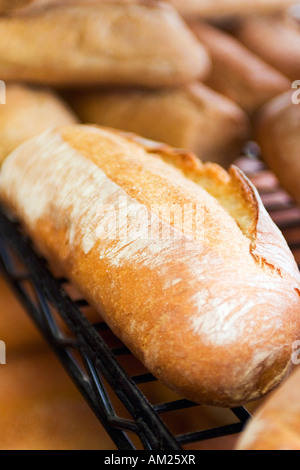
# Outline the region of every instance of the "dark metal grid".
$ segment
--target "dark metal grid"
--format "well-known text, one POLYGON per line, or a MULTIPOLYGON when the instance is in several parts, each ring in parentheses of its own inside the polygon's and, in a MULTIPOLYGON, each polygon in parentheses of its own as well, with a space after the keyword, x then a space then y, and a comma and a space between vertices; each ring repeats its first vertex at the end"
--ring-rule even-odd
MULTIPOLYGON (((109 330, 105 323, 91 324, 85 316, 83 310, 88 304, 84 299, 72 300, 64 289, 67 279, 56 279, 49 271, 45 261, 38 257, 32 248, 29 240, 21 231, 18 225, 7 218, 0 208, 0 265, 15 293, 49 344, 120 451, 139 448, 131 435, 137 435, 143 449, 151 450, 180 450, 184 445, 241 432, 250 416, 249 412, 243 407, 232 409, 232 413, 239 421, 228 425, 173 436, 161 418, 162 414, 200 406, 184 399, 152 405, 141 392, 138 385, 156 381, 152 374, 146 373, 131 377, 118 362, 118 358, 131 353, 125 346, 112 347, 107 343, 101 333, 109 330), (116 413, 107 386, 107 382, 128 412, 131 418, 122 418, 116 413), (74 355, 75 350, 81 359, 74 355)), ((268 210, 275 220, 280 219, 283 212, 296 209, 295 205, 291 201, 282 203, 270 204, 268 210)), ((280 229, 300 228, 300 216, 296 211, 282 223, 280 229)), ((261 191, 263 199, 279 191, 278 187, 261 191)), ((293 243, 292 249, 300 249, 300 240, 293 243)))

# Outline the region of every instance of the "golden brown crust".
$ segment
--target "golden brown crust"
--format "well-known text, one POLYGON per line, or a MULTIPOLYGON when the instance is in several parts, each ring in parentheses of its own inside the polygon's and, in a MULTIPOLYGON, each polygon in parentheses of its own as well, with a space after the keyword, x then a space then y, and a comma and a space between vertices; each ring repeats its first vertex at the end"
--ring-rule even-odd
POLYGON ((51 128, 64 125, 76 124, 78 120, 74 113, 68 107, 53 91, 25 86, 26 85, 12 84, 6 86, 6 104, 0 107, 0 164, 3 162, 7 155, 23 142, 51 128))
POLYGON ((298 367, 289 378, 263 403, 255 414, 253 419, 249 423, 237 444, 237 450, 300 450, 300 434, 299 430, 300 416, 300 409, 298 397, 299 393, 300 377, 300 372, 298 367))
POLYGON ((256 137, 262 149, 262 156, 268 165, 276 175, 285 189, 289 192, 298 203, 300 203, 300 195, 299 184, 300 172, 299 149, 300 137, 299 133, 300 125, 300 105, 293 104, 293 95, 298 93, 296 89, 294 92, 289 92, 279 96, 265 106, 258 118, 256 126, 256 137))
POLYGON ((187 16, 192 17, 196 15, 203 17, 207 17, 216 18, 230 16, 243 16, 251 14, 273 13, 283 10, 295 2, 292 0, 215 0, 166 0, 177 8, 179 12, 187 16))
POLYGON ((234 102, 203 85, 199 83, 195 83, 186 87, 178 89, 154 90, 135 89, 125 90, 108 89, 92 91, 78 91, 67 98, 69 102, 84 123, 93 123, 105 126, 131 131, 153 140, 164 142, 178 148, 185 148, 194 152, 204 161, 213 161, 227 167, 239 155, 246 141, 250 135, 250 126, 247 116, 234 102))
POLYGON ((236 37, 248 48, 272 66, 283 73, 293 81, 298 80, 300 76, 300 30, 299 26, 294 25, 290 22, 286 21, 282 18, 276 18, 252 17, 241 22, 235 32, 236 37))
POLYGON ((212 26, 198 22, 191 24, 192 28, 197 36, 205 45, 211 55, 212 63, 212 71, 207 80, 207 84, 221 93, 229 97, 249 113, 253 113, 269 100, 280 93, 289 89, 291 85, 289 79, 265 62, 259 57, 245 47, 237 40, 232 36, 212 26))
POLYGON ((299 275, 292 256, 282 236, 262 210, 255 191, 236 169, 229 174, 216 165, 202 164, 193 156, 162 148, 134 137, 127 138, 106 129, 81 126, 75 126, 47 133, 23 145, 6 160, 1 173, 0 184, 1 199, 20 219, 42 253, 58 264, 96 308, 101 311, 111 328, 153 373, 178 393, 198 402, 228 406, 235 406, 263 395, 280 382, 290 367, 291 344, 299 334, 299 275), (249 232, 254 222, 262 218, 266 221, 268 235, 249 232), (180 211, 192 208, 201 209, 190 224, 191 217, 177 218, 180 211), (254 240, 268 262, 263 263, 261 254, 253 256, 250 251, 254 240), (113 207, 117 207, 119 224, 112 224, 115 212, 113 207), (175 210, 172 218, 166 209, 175 210), (157 220, 160 228, 158 232, 154 230, 157 220))
POLYGON ((117 3, 106 1, 98 5, 88 4, 78 4, 67 6, 54 6, 48 9, 34 11, 29 14, 0 17, 0 34, 2 39, 0 45, 1 80, 23 80, 31 82, 69 86, 87 84, 131 84, 149 86, 181 85, 197 78, 203 78, 208 74, 210 67, 209 57, 204 47, 199 43, 176 11, 159 3, 154 4, 135 2, 117 3))

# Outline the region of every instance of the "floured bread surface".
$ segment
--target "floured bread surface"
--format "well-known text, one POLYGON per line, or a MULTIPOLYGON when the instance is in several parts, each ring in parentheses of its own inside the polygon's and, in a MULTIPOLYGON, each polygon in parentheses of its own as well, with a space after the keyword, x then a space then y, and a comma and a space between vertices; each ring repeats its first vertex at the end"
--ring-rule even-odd
POLYGON ((91 126, 72 126, 50 131, 24 144, 11 154, 3 166, 0 178, 0 197, 9 210, 17 215, 43 255, 57 263, 88 299, 104 316, 111 328, 154 374, 179 393, 197 402, 233 406, 259 397, 278 384, 289 368, 292 343, 299 333, 299 276, 297 266, 282 236, 263 208, 256 191, 238 169, 232 168, 229 174, 216 165, 200 163, 195 157, 137 137, 91 126))
POLYGON ((129 131, 157 141, 164 142, 174 147, 189 149, 204 161, 212 161, 227 167, 237 158, 250 135, 250 124, 246 115, 236 103, 199 82, 195 82, 184 87, 176 88, 153 89, 135 88, 130 90, 122 88, 72 91, 65 96, 70 104, 83 123, 92 123, 129 131))
POLYGON ((276 175, 284 189, 288 191, 298 204, 300 204, 300 187, 299 183, 300 173, 299 145, 300 141, 300 111, 299 100, 300 94, 299 89, 296 89, 280 95, 271 101, 261 110, 256 123, 256 138, 261 148, 263 158, 267 165, 276 175))
POLYGON ((29 5, 34 0, 0 0, 0 12, 4 11, 8 11, 12 9, 19 8, 29 5))

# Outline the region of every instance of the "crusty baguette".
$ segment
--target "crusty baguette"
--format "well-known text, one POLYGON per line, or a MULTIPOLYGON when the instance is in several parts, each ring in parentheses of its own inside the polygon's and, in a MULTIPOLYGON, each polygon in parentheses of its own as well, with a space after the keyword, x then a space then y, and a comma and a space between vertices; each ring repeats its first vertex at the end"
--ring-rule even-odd
POLYGON ((300 29, 291 23, 281 18, 252 17, 240 23, 235 32, 236 37, 248 48, 268 63, 279 70, 293 81, 300 79, 300 29))
POLYGON ((69 99, 71 105, 84 123, 92 123, 125 130, 137 133, 151 139, 164 142, 178 148, 185 148, 194 152, 204 161, 212 161, 227 166, 239 155, 245 142, 250 135, 250 126, 247 116, 234 102, 203 85, 199 83, 195 83, 183 88, 177 89, 150 90, 140 89, 126 90, 106 89, 72 93, 69 99))
POLYGON ((35 88, 31 88, 24 85, 12 84, 6 86, 6 105, 0 105, 0 165, 7 155, 23 142, 51 128, 64 125, 69 125, 77 123, 78 119, 68 106, 52 91, 35 88))
POLYGON ((255 112, 264 104, 276 95, 289 89, 291 84, 288 78, 265 62, 260 58, 245 47, 237 40, 227 33, 207 24, 199 22, 196 22, 191 25, 198 38, 205 44, 211 55, 212 61, 212 71, 207 80, 208 85, 227 96, 238 103, 242 108, 251 114, 255 112))
POLYGON ((289 92, 279 96, 274 99, 263 108, 258 118, 256 126, 256 138, 261 148, 263 157, 266 162, 279 179, 282 185, 293 197, 300 205, 300 161, 299 156, 300 134, 300 104, 296 104, 300 102, 300 91, 294 90, 294 92, 289 92), (295 105, 293 102, 293 93, 295 95, 295 105))
MULTIPOLYGON (((248 424, 240 438, 237 445, 237 450, 300 450, 300 406, 299 401, 300 371, 298 366, 293 373, 293 375, 286 380, 279 389, 274 392, 265 402, 254 415, 254 417, 248 424)), ((297 354, 296 348, 294 353, 297 354)))
POLYGON ((298 268, 283 237, 266 212, 255 189, 237 168, 232 168, 229 174, 218 165, 201 163, 191 154, 180 153, 162 145, 137 137, 90 126, 73 126, 47 132, 23 144, 7 158, 0 173, 0 198, 7 209, 17 216, 41 253, 64 272, 104 317, 114 332, 154 374, 178 393, 198 402, 232 407, 262 396, 279 383, 290 368, 292 343, 300 334, 299 304, 300 288, 298 268))
POLYGON ((18 354, 9 353, 9 361, 6 366, 1 366, 0 387, 0 427, 1 431, 0 450, 102 450, 115 449, 115 446, 100 423, 76 388, 55 356, 45 346, 34 352, 22 351, 18 354))
POLYGON ((13 16, 0 16, 0 67, 2 80, 22 80, 41 83, 69 86, 77 84, 105 83, 114 84, 130 84, 152 86, 181 85, 199 77, 203 78, 209 73, 210 61, 205 49, 195 37, 177 13, 168 5, 134 0, 129 3, 103 1, 98 5, 85 4, 60 6, 34 11, 13 16))
POLYGON ((180 13, 187 16, 192 16, 197 15, 203 17, 207 17, 216 18, 230 16, 242 16, 252 14, 273 13, 279 11, 281 11, 295 2, 295 0, 166 0, 177 8, 180 13))

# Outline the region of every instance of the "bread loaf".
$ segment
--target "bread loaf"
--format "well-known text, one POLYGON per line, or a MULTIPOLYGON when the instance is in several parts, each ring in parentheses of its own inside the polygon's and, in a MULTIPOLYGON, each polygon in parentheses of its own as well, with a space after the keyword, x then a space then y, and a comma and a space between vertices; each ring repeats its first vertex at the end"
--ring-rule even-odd
POLYGON ((278 384, 290 369, 292 343, 300 334, 300 285, 298 268, 283 237, 266 212, 254 187, 237 168, 231 167, 230 174, 215 164, 202 164, 191 154, 175 151, 168 147, 130 135, 117 133, 111 130, 87 126, 72 126, 49 131, 23 144, 6 159, 0 173, 0 198, 6 209, 17 216, 41 253, 59 267, 106 320, 113 331, 152 372, 177 393, 197 402, 225 406, 235 406, 260 397, 278 384))
POLYGON ((295 91, 283 94, 273 100, 264 107, 259 116, 256 125, 256 138, 261 148, 263 158, 272 171, 276 174, 282 185, 293 197, 300 205, 300 189, 299 185, 300 171, 299 149, 300 137, 300 91, 294 90, 295 91), (293 103, 293 94, 294 98, 295 103, 293 103))
POLYGON ((194 152, 204 161, 210 160, 228 166, 240 153, 244 144, 250 135, 250 126, 247 116, 234 102, 199 83, 195 83, 183 88, 155 90, 135 89, 131 90, 107 89, 82 92, 80 89, 69 97, 69 102, 83 122, 97 124, 131 131, 157 141, 165 142, 177 148, 187 148, 194 152))
POLYGON ((17 15, 0 17, 0 59, 1 79, 6 81, 15 80, 64 86, 104 83, 115 84, 128 84, 152 86, 180 85, 198 78, 204 78, 209 71, 210 63, 208 55, 204 47, 200 44, 180 17, 170 6, 156 3, 134 0, 129 3, 103 1, 96 5, 83 3, 35 10, 17 15))
POLYGON ((24 7, 30 4, 34 0, 0 0, 0 13, 3 12, 5 12, 23 7, 24 7))
POLYGON ((205 23, 197 22, 191 25, 198 38, 204 43, 211 55, 212 61, 212 71, 206 80, 207 84, 219 92, 227 96, 234 101, 250 114, 254 113, 264 104, 276 95, 289 89, 291 84, 288 78, 265 62, 245 47, 231 35, 205 23))
POLYGON ((167 1, 177 8, 180 13, 190 17, 197 15, 204 17, 211 17, 213 18, 225 16, 241 16, 248 15, 252 13, 258 14, 267 13, 273 13, 282 10, 295 2, 295 0, 218 0, 169 0, 167 1))
POLYGON ((78 122, 77 118, 67 106, 53 91, 33 88, 24 85, 12 84, 6 86, 6 105, 0 105, 0 165, 7 155, 23 142, 51 128, 58 126, 74 124, 78 122))
POLYGON ((279 70, 293 81, 300 79, 300 28, 291 22, 285 21, 281 18, 274 18, 252 17, 241 22, 237 28, 235 33, 238 39, 248 48, 272 66, 279 70))
MULTIPOLYGON (((286 380, 279 389, 274 392, 265 402, 254 415, 254 417, 248 424, 237 445, 237 450, 300 450, 300 412, 299 397, 300 375, 300 371, 298 367, 293 373, 293 375, 286 380)), ((293 353, 297 354, 296 349, 293 353)))
POLYGON ((99 450, 115 449, 115 446, 66 373, 62 366, 48 349, 44 347, 34 352, 22 351, 18 354, 10 354, 10 359, 6 366, 1 366, 0 409, 0 423, 1 431, 0 450, 99 450))
MULTIPOLYGON (((39 9, 50 8, 54 6, 59 6, 66 7, 64 6, 83 5, 98 5, 104 3, 134 3, 135 0, 0 0, 0 12, 16 14, 35 11, 39 9)), ((157 2, 160 0, 138 0, 142 3, 152 3, 157 2)))

